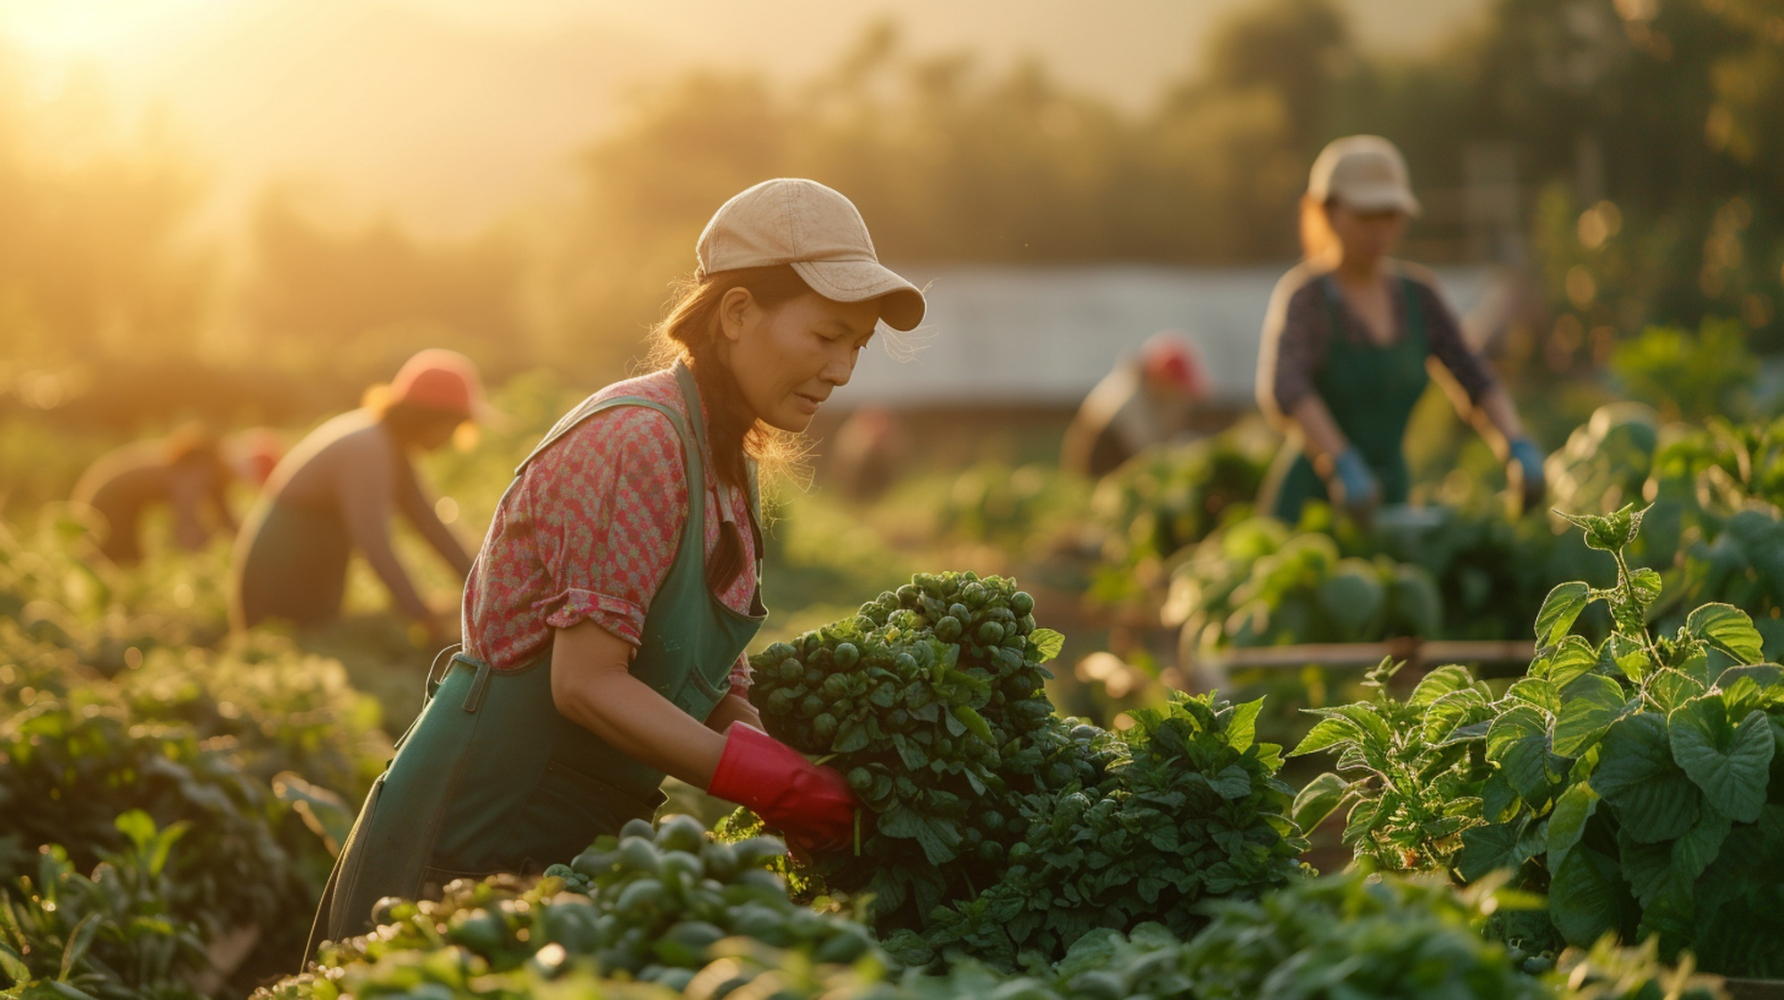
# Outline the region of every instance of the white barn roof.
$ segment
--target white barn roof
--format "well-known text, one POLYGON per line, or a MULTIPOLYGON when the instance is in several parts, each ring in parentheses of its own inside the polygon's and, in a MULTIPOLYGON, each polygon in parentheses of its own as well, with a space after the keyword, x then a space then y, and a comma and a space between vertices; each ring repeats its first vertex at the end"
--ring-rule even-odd
MULTIPOLYGON (((977 266, 896 268, 921 286, 927 284, 928 312, 920 331, 904 336, 918 346, 913 357, 901 362, 877 347, 864 352, 845 395, 848 405, 871 403, 891 406, 1036 404, 1074 406, 1121 358, 1159 330, 1179 330, 1197 343, 1214 394, 1231 404, 1248 405, 1253 396, 1260 330, 1272 288, 1289 266, 1205 269, 1134 265, 1105 266, 977 266)), ((1464 316, 1486 295, 1492 271, 1484 267, 1435 269, 1455 309, 1464 316)))

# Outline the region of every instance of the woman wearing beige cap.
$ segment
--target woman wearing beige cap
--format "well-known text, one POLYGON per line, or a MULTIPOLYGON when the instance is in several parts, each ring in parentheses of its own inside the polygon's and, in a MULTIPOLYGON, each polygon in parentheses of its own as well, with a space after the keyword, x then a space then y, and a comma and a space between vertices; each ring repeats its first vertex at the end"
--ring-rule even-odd
POLYGON ((1259 404, 1291 437, 1267 481, 1259 506, 1294 524, 1308 500, 1334 500, 1363 519, 1380 503, 1405 503, 1410 487, 1402 442, 1414 405, 1428 384, 1430 365, 1439 363, 1452 377, 1456 406, 1498 449, 1527 509, 1540 503, 1543 492, 1542 453, 1525 435, 1511 400, 1482 359, 1468 347, 1429 270, 1390 259, 1410 217, 1420 212, 1400 152, 1385 138, 1363 135, 1334 140, 1316 159, 1302 207, 1302 237, 1307 259, 1278 282, 1264 324, 1258 378, 1259 404))
POLYGON ((766 736, 744 693, 750 679, 743 651, 763 620, 755 463, 782 455, 833 391, 845 384, 880 320, 901 331, 916 327, 926 307, 918 289, 880 264, 860 214, 843 195, 809 180, 779 179, 745 190, 717 210, 697 243, 697 274, 654 333, 658 371, 608 386, 568 413, 523 462, 500 504, 466 588, 463 647, 431 684, 431 698, 365 802, 318 915, 311 945, 368 929, 372 904, 382 896, 429 894, 456 877, 541 870, 656 810, 665 773, 751 808, 799 849, 822 850, 852 834, 856 801, 842 777, 766 736))

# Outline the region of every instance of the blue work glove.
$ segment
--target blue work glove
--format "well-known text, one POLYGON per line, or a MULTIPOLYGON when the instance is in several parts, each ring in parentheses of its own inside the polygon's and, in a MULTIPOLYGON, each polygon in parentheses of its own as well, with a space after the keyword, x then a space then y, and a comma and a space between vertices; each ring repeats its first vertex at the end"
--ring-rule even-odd
POLYGON ((1379 483, 1358 449, 1352 445, 1339 455, 1334 462, 1334 473, 1337 483, 1339 496, 1333 499, 1355 517, 1365 520, 1371 515, 1379 499, 1379 483))
POLYGON ((1544 455, 1534 442, 1525 437, 1510 442, 1507 469, 1508 480, 1513 490, 1521 496, 1522 510, 1527 511, 1538 508, 1542 505, 1546 490, 1546 482, 1544 472, 1544 455))

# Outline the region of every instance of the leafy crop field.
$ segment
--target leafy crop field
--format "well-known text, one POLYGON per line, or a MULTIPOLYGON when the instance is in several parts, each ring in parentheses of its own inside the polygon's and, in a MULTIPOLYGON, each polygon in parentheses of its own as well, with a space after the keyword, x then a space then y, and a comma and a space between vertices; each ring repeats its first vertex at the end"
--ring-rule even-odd
MULTIPOLYGON (((1484 492, 1423 518, 1359 528, 1317 509, 1293 527, 1252 515, 1247 497, 1272 446, 1247 429, 1141 458, 1094 488, 1044 466, 919 470, 873 505, 783 489, 771 533, 766 599, 775 616, 752 650, 755 701, 773 735, 842 771, 865 803, 848 850, 795 862, 757 819, 681 788, 655 824, 636 823, 537 877, 454 883, 440 900, 383 900, 374 935, 330 945, 308 970, 297 966, 319 893, 354 811, 417 708, 429 651, 386 615, 369 577, 355 575, 346 621, 319 632, 229 634, 224 615, 225 543, 122 570, 96 557, 83 513, 60 504, 0 524, 0 981, 5 996, 78 1000, 507 996, 718 997, 1714 997, 1722 975, 1784 978, 1784 674, 1775 664, 1784 642, 1784 425, 1661 426, 1651 413, 1621 405, 1598 412, 1549 461, 1560 516, 1509 519, 1484 492), (1231 692, 1180 691, 1179 632, 1190 650, 1419 638, 1535 639, 1537 656, 1515 676, 1483 679, 1466 665, 1238 674, 1231 692)), ((574 397, 545 376, 516 379, 496 399, 512 419, 470 449, 430 456, 426 472, 468 532, 487 522, 513 461, 574 397)), ((453 581, 408 537, 402 552, 435 600, 451 600, 453 581)))

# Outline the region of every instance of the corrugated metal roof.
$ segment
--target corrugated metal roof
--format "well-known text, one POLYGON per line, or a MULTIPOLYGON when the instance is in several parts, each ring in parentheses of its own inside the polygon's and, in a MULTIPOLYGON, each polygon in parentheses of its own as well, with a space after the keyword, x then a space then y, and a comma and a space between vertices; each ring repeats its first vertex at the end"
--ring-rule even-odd
MULTIPOLYGON (((865 352, 845 393, 847 405, 1075 404, 1125 355, 1159 330, 1179 330, 1196 341, 1216 396, 1233 404, 1248 405, 1253 393, 1261 325, 1272 288, 1289 266, 1212 269, 1119 265, 1084 267, 977 266, 896 268, 928 291, 929 310, 921 330, 903 336, 916 348, 912 358, 900 361, 878 347, 865 352)), ((1435 268, 1457 312, 1466 315, 1485 295, 1493 273, 1488 267, 1435 268)))

